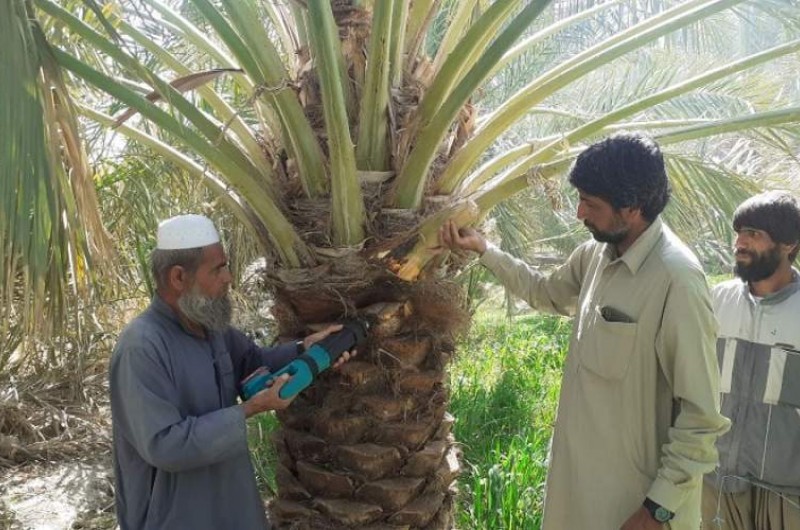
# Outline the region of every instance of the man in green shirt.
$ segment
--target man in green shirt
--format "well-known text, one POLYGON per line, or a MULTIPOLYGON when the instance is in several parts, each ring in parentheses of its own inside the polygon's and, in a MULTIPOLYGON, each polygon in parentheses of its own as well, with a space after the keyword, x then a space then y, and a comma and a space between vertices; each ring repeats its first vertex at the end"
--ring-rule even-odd
POLYGON ((700 499, 702 476, 714 468, 717 460, 715 441, 729 426, 719 412, 718 387, 719 377, 714 350, 716 328, 704 274, 694 255, 659 218, 669 198, 669 185, 660 148, 650 139, 637 134, 618 134, 589 147, 578 158, 568 178, 580 194, 577 215, 594 237, 577 248, 563 265, 547 276, 489 244, 477 231, 447 223, 439 234, 444 246, 478 252, 481 261, 513 292, 538 310, 574 316, 573 333, 566 361, 548 472, 543 524, 543 530, 639 530, 652 529, 697 530, 700 525, 700 499))

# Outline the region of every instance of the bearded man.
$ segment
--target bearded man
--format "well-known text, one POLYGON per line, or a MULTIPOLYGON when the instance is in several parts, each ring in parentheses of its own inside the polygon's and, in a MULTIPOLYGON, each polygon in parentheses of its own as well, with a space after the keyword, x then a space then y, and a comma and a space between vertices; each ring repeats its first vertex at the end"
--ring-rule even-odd
POLYGON ((716 328, 705 278, 698 260, 663 222, 660 215, 669 199, 669 184, 662 154, 655 141, 639 133, 621 133, 591 145, 579 155, 568 176, 578 193, 577 216, 594 237, 574 250, 566 262, 548 276, 494 247, 472 228, 458 229, 451 221, 439 232, 442 246, 478 252, 481 261, 506 287, 538 310, 574 317, 572 335, 564 369, 559 405, 550 454, 542 530, 697 530, 699 526, 702 476, 714 469, 717 460, 715 441, 728 428, 728 421, 719 414, 718 385, 719 376, 714 355, 716 328))
POLYGON ((717 285, 711 295, 720 327, 717 350, 721 372, 722 413, 733 421, 731 430, 718 441, 720 462, 716 472, 706 477, 703 496, 703 528, 733 530, 800 530, 800 388, 800 274, 792 265, 800 250, 800 203, 787 192, 773 191, 754 196, 740 205, 734 213, 733 226, 736 236, 734 248, 736 279, 717 285))
MULTIPOLYGON (((332 326, 303 340, 263 349, 230 325, 232 309, 228 294, 232 278, 222 244, 212 221, 200 215, 181 215, 162 222, 158 227, 157 246, 152 255, 151 266, 157 292, 147 310, 131 322, 120 335, 111 359, 110 374, 116 507, 120 530, 193 529, 263 529, 268 527, 264 507, 258 491, 247 445, 246 418, 259 413, 286 408, 292 401, 279 398, 280 389, 290 377, 285 374, 269 387, 239 405, 242 379, 263 366, 275 372, 315 342, 342 327, 332 326)), ((344 362, 356 352, 346 352, 335 366, 344 362)))

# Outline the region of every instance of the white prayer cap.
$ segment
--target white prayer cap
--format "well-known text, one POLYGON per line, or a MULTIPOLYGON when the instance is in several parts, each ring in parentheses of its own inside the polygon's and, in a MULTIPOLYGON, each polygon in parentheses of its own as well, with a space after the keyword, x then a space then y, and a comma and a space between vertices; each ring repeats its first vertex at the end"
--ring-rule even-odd
POLYGON ((220 242, 219 235, 212 221, 204 215, 190 214, 176 216, 165 220, 159 224, 157 232, 157 249, 171 250, 195 248, 208 246, 220 242))

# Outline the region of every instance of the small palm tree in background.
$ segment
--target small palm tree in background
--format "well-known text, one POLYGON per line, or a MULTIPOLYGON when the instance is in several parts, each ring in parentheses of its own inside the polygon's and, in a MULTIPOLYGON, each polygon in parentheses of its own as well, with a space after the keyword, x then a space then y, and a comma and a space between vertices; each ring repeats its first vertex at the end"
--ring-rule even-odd
MULTIPOLYGON (((744 176, 764 162, 763 152, 786 153, 795 148, 800 110, 783 85, 749 92, 744 73, 795 56, 800 47, 794 28, 776 23, 772 42, 721 61, 691 51, 662 69, 674 49, 686 50, 692 25, 738 24, 735 8, 758 6, 758 19, 797 20, 790 4, 733 0, 566 2, 542 0, 352 0, 348 1, 156 0, 103 4, 93 1, 14 0, 4 3, 2 37, 21 81, 11 87, 7 103, 25 115, 4 112, 3 129, 21 132, 4 145, 4 186, 26 190, 14 199, 4 192, 0 229, 3 300, 24 299, 44 306, 64 284, 85 277, 94 248, 89 242, 103 239, 95 201, 70 199, 78 189, 90 189, 86 168, 75 172, 74 122, 66 122, 70 109, 137 142, 206 184, 259 243, 267 262, 265 278, 276 299, 276 315, 282 335, 301 336, 314 324, 367 314, 376 322, 364 351, 337 374, 324 376, 280 416, 282 428, 276 437, 278 496, 271 509, 279 528, 451 528, 454 485, 459 467, 444 379, 457 335, 467 320, 460 289, 447 275, 459 262, 435 253, 437 229, 450 217, 460 226, 475 224, 519 191, 534 190, 533 205, 550 208, 570 199, 559 191, 559 179, 586 143, 622 128, 647 129, 666 148, 676 195, 669 218, 693 237, 708 239, 725 234, 726 214, 752 188, 744 176), (48 232, 31 242, 19 226, 38 226, 45 218, 48 232), (72 108, 60 76, 66 76, 82 97, 72 108), (727 163, 726 152, 750 152, 747 164, 727 163), (59 173, 57 159, 68 163, 69 176, 59 173)), ((7 307, 19 319, 29 312, 7 307)))

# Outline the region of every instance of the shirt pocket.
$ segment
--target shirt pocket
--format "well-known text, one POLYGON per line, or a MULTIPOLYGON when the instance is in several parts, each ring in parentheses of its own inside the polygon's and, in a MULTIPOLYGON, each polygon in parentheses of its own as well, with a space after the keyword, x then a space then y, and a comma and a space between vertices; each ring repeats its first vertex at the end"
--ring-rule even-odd
POLYGON ((776 404, 790 407, 796 409, 800 409, 800 371, 800 353, 799 349, 779 346, 772 350, 770 357, 769 370, 764 397, 764 401, 769 404, 776 404))
POLYGON ((219 374, 224 377, 227 376, 233 377, 233 373, 234 369, 232 361, 230 355, 224 351, 215 358, 215 362, 219 374))
POLYGON ((770 484, 795 489, 800 488, 800 460, 794 456, 800 454, 800 409, 789 406, 779 406, 770 407, 768 420, 765 427, 760 428, 759 438, 763 438, 763 450, 756 452, 757 456, 762 459, 758 475, 759 479, 770 484), (762 434, 765 429, 767 434, 762 434))
POLYGON ((224 351, 215 358, 218 383, 222 397, 223 407, 235 402, 237 394, 237 390, 234 372, 234 367, 230 355, 224 351))
POLYGON ((608 322, 597 312, 594 325, 588 337, 588 344, 583 348, 582 363, 588 370, 605 379, 612 380, 620 380, 626 375, 636 344, 637 324, 629 322, 608 322))

